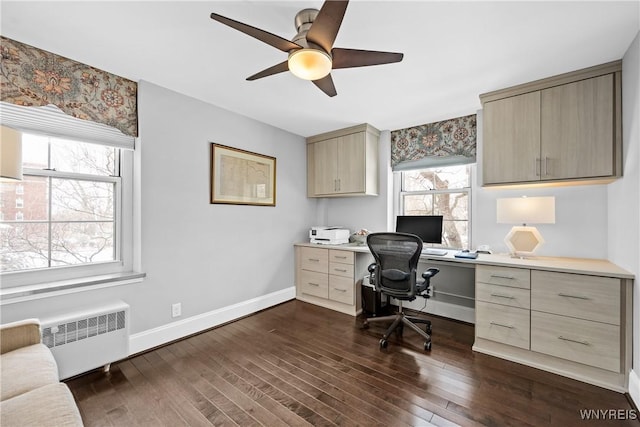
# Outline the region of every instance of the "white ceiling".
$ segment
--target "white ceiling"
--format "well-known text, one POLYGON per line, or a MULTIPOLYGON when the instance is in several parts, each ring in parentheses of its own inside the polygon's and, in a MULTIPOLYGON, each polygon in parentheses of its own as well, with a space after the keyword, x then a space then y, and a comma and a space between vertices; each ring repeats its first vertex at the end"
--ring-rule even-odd
POLYGON ((392 130, 473 113, 480 108, 478 94, 622 58, 640 28, 640 1, 499 2, 407 1, 351 1, 335 43, 336 47, 403 52, 404 60, 400 63, 369 67, 336 70, 332 74, 338 95, 330 99, 312 84, 285 73, 250 82, 246 77, 286 59, 285 53, 210 19, 211 11, 290 39, 295 35, 294 16, 301 8, 321 8, 322 1, 109 1, 42 2, 1 0, 1 34, 136 81, 145 80, 303 136, 367 122, 379 128, 392 130))

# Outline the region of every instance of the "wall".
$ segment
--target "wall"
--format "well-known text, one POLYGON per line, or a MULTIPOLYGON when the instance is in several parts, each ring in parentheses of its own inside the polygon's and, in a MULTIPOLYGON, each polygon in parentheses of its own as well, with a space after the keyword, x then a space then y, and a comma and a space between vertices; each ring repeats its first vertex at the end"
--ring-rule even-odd
POLYGON ((640 33, 638 33, 623 58, 623 87, 622 91, 623 111, 623 151, 624 155, 623 178, 609 186, 607 207, 609 216, 608 228, 609 250, 609 259, 615 263, 635 274, 636 278, 633 295, 633 369, 630 379, 629 391, 637 406, 640 406, 640 290, 637 279, 640 275, 640 82, 640 33))
POLYGON ((181 333, 193 331, 187 324, 192 318, 198 327, 206 327, 210 313, 287 290, 294 296, 294 261, 293 242, 305 240, 308 228, 315 222, 315 200, 306 198, 306 155, 304 138, 168 90, 142 80, 139 85, 140 142, 137 153, 141 176, 137 187, 141 194, 140 212, 141 231, 137 239, 141 245, 141 267, 148 277, 141 283, 127 285, 16 304, 3 305, 2 322, 28 317, 45 317, 50 313, 72 310, 114 299, 121 299, 131 305, 131 333, 143 344, 132 343, 133 350, 138 351, 167 339, 177 338, 181 333), (217 205, 209 205, 209 171, 210 141, 277 157, 277 207, 217 205), (171 318, 171 303, 182 302, 182 317, 171 318))

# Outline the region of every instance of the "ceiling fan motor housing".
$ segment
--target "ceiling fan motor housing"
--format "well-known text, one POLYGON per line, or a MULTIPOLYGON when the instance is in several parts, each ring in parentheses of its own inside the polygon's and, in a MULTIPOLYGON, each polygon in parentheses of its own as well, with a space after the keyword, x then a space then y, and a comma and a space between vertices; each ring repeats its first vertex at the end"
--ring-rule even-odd
MULTIPOLYGON (((319 12, 317 9, 309 8, 301 10, 297 13, 294 19, 294 23, 296 28, 297 34, 291 41, 305 48, 317 49, 324 52, 324 49, 318 45, 307 41, 306 37, 308 32, 316 18, 319 12)), ((330 51, 325 53, 330 55, 330 51)))

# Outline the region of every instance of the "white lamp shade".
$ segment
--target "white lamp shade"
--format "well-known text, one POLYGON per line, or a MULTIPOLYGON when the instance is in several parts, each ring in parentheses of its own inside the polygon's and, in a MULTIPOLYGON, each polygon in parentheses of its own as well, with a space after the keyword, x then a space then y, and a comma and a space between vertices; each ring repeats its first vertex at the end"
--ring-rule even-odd
POLYGON ((0 143, 0 178, 3 180, 22 180, 22 146, 21 133, 11 128, 1 126, 0 143))
POLYGON ((507 198, 497 199, 497 223, 512 224, 551 224, 555 223, 555 197, 521 197, 517 198, 507 198))

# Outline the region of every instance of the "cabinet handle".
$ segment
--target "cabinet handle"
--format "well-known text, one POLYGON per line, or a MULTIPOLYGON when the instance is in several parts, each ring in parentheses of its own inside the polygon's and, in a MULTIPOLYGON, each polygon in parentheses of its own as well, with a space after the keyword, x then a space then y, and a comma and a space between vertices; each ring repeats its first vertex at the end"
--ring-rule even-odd
POLYGON ((317 259, 313 259, 309 258, 308 261, 314 262, 318 262, 321 260, 317 259))
POLYGON ((510 329, 515 329, 515 327, 514 326, 502 324, 494 322, 490 322, 491 325, 496 326, 502 327, 510 329))
POLYGON ((308 282, 309 285, 319 287, 320 285, 316 283, 310 282, 308 282))
POLYGON ((491 296, 496 297, 510 299, 515 299, 515 297, 507 295, 492 293, 491 292, 491 296))
POLYGON ((548 169, 549 157, 545 156, 544 167, 544 176, 547 176, 548 174, 548 169))
POLYGON ((565 341, 572 342, 587 346, 590 346, 590 344, 588 341, 576 340, 569 338, 564 337, 562 336, 558 336, 558 339, 565 341))
POLYGON ((334 256, 335 258, 340 259, 345 259, 348 257, 344 256, 334 256))
POLYGON ((348 271, 345 269, 340 269, 334 268, 334 271, 337 271, 346 273, 348 271))
POLYGON ((591 298, 583 296, 567 294, 562 293, 558 293, 558 296, 564 297, 577 299, 584 300, 591 300, 591 298))
POLYGON ((537 157, 534 160, 534 166, 535 176, 540 176, 541 163, 541 159, 537 157))
POLYGON ((499 275, 497 274, 493 274, 489 277, 495 278, 499 278, 504 279, 513 280, 516 278, 512 276, 499 275))
POLYGON ((346 289, 335 288, 335 286, 333 289, 340 292, 344 292, 342 293, 346 292, 346 289))
POLYGON ((341 181, 339 178, 337 181, 337 190, 340 191, 341 187, 341 181))

